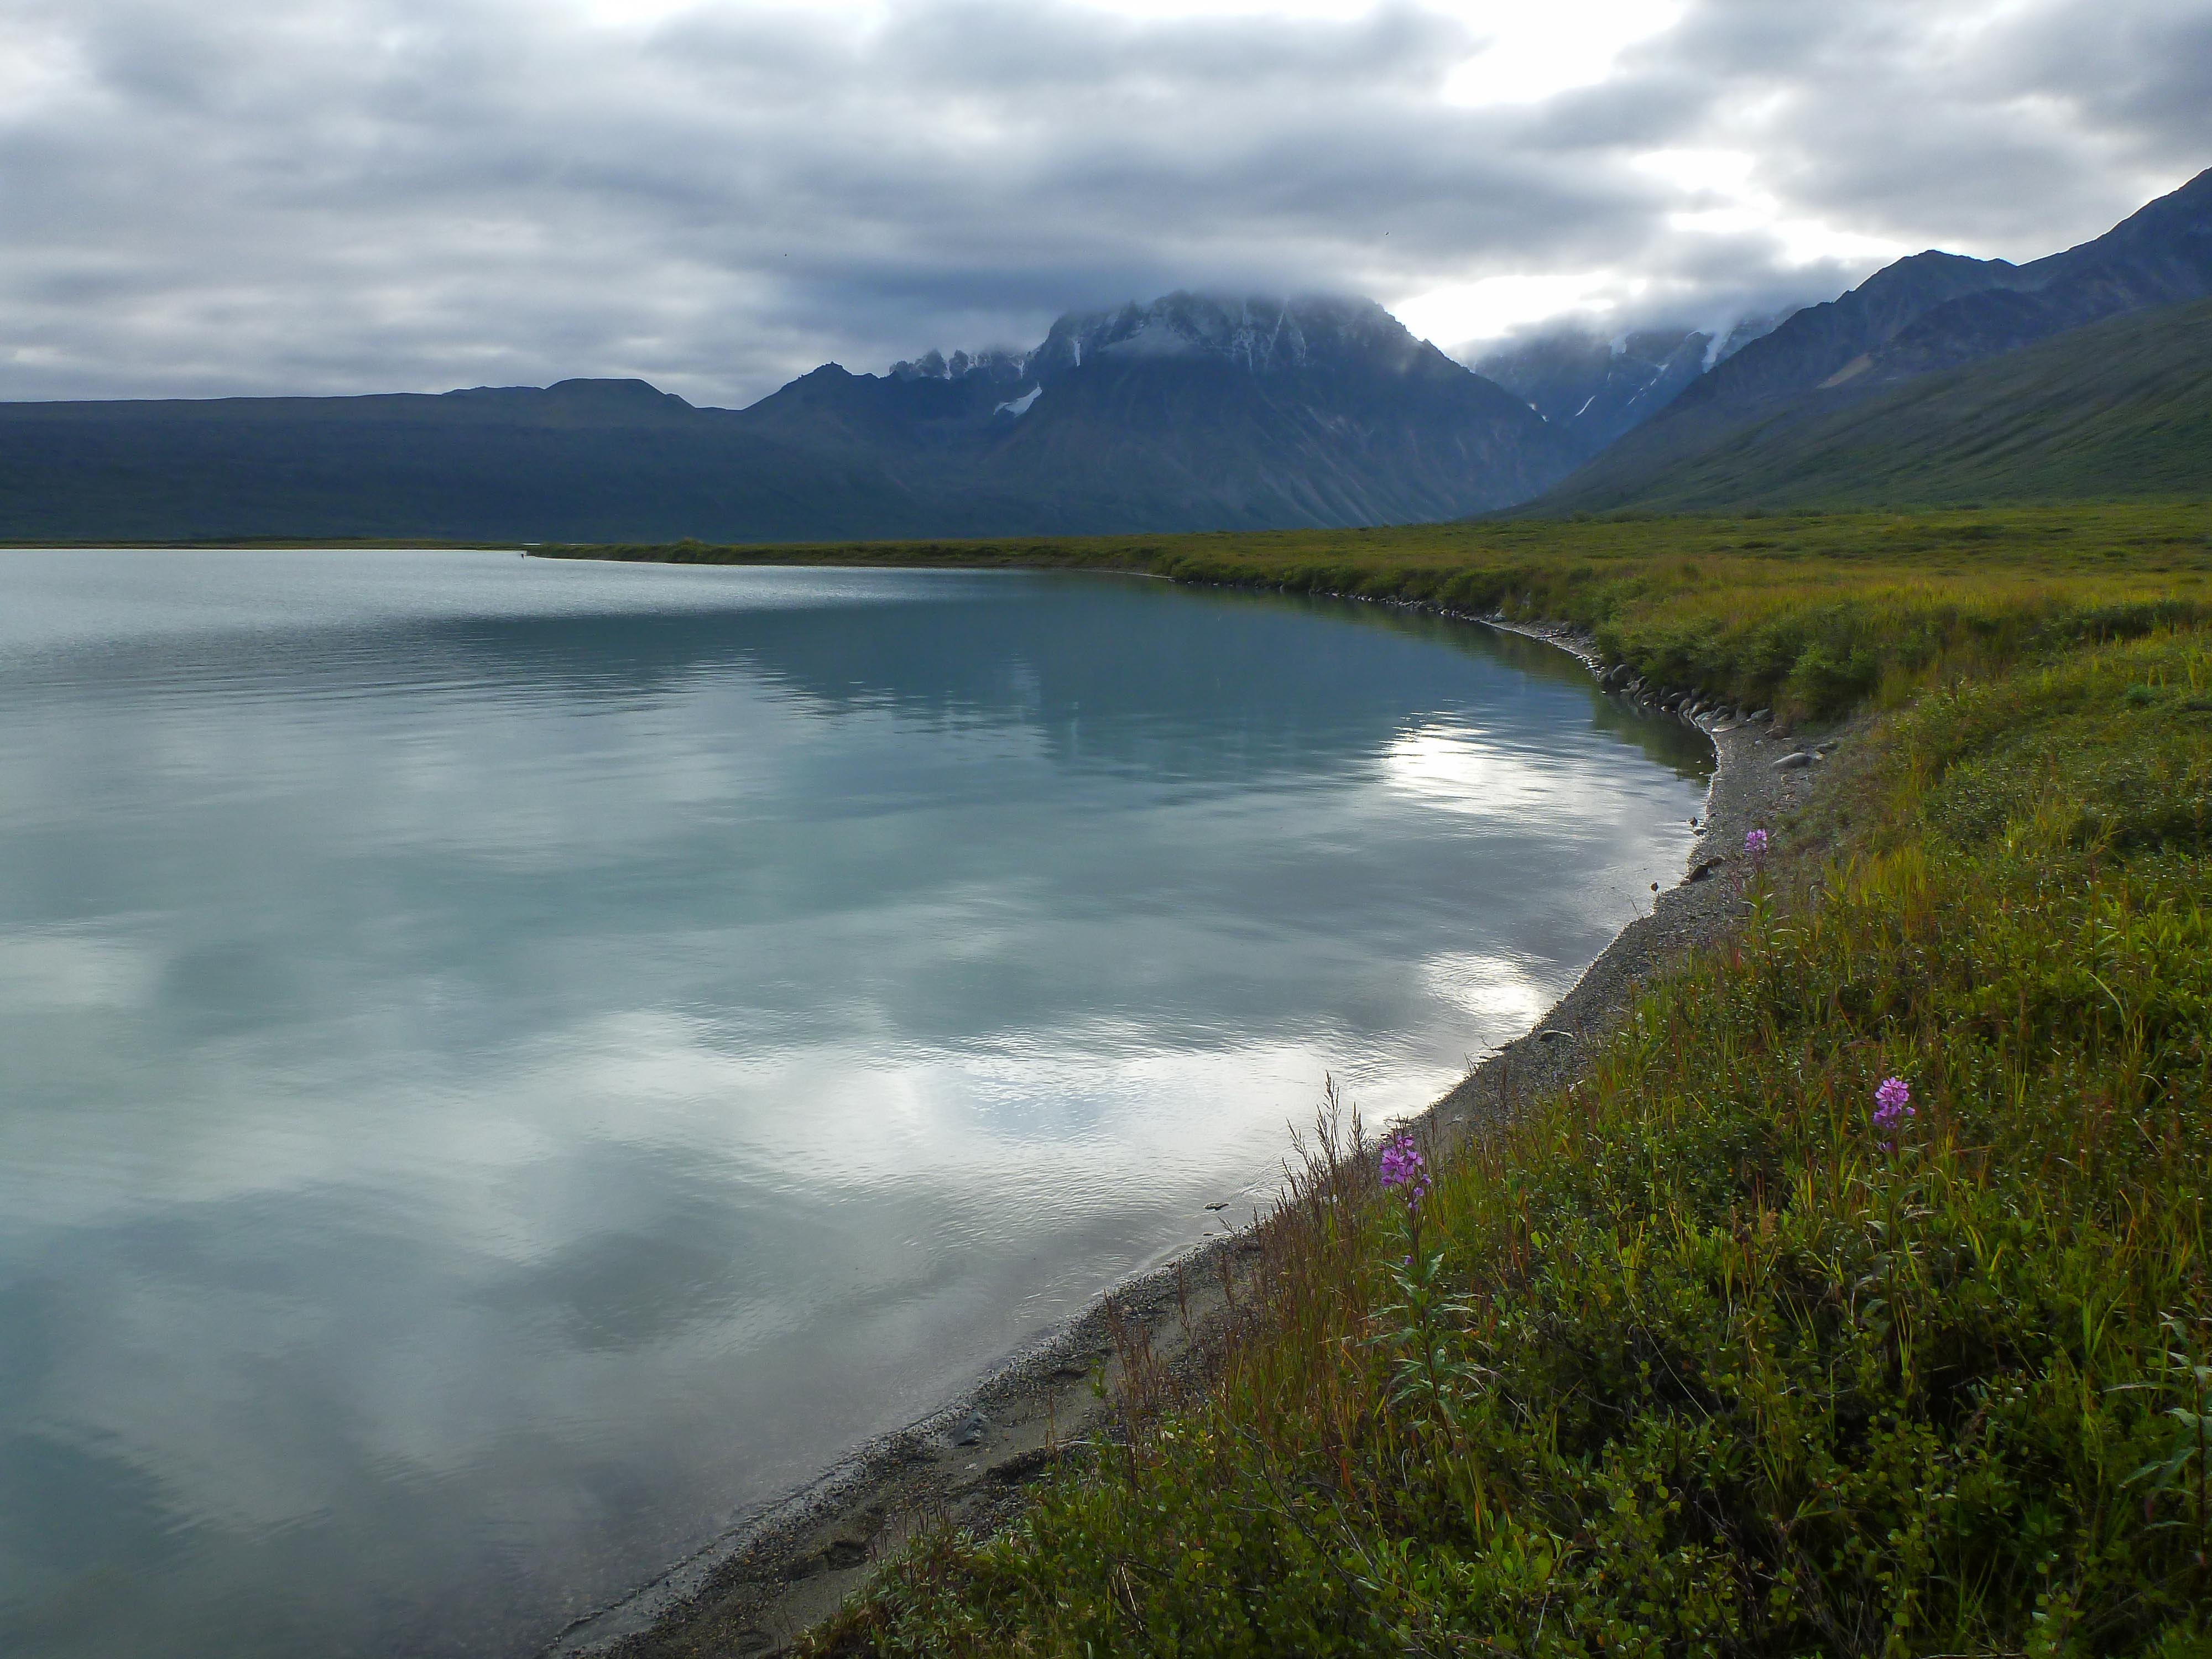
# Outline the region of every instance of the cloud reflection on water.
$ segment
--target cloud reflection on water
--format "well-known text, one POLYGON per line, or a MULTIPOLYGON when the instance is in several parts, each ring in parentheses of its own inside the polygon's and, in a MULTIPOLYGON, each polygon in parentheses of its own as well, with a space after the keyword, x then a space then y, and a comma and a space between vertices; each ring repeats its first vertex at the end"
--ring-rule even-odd
POLYGON ((875 573, 643 571, 467 555, 84 555, 0 557, 0 690, 23 714, 0 738, 0 1607, 11 1652, 198 1651, 513 1653, 703 1540, 732 1513, 938 1399, 1011 1345, 1207 1225, 1206 1202, 1261 1193, 1328 1072, 1374 1115, 1421 1103, 1477 1048, 1541 1008, 1622 920, 1611 896, 1678 866, 1700 787, 1689 741, 1633 722, 1553 652, 1409 617, 1097 580, 875 573))

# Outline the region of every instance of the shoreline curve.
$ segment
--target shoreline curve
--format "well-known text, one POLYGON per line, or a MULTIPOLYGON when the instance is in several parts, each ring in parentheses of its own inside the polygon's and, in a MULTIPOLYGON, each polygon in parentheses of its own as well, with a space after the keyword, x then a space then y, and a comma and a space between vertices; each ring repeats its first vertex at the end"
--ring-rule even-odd
MULTIPOLYGON (((796 1490, 763 1504, 709 1544, 623 1598, 576 1619, 540 1650, 544 1659, 672 1659, 709 1652, 772 1656, 834 1611, 871 1570, 926 1524, 941 1518, 987 1532, 1019 1511, 1024 1485, 1050 1470, 1088 1432, 1103 1425, 1125 1352, 1185 1386, 1202 1379, 1234 1334, 1258 1248, 1247 1225, 1190 1247, 1160 1266, 1108 1289, 1088 1308, 1008 1355, 969 1389, 923 1417, 864 1444, 796 1490)), ((1716 754, 1698 836, 1681 878, 1619 933, 1528 1031, 1505 1042, 1426 1109, 1398 1121, 1437 1140, 1456 1140, 1510 1115, 1516 1104, 1566 1086, 1583 1070, 1599 1037, 1631 1009, 1642 982, 1675 959, 1724 935, 1741 914, 1738 874, 1745 832, 1771 825, 1816 787, 1820 768, 1778 770, 1771 763, 1788 747, 1768 726, 1692 720, 1716 754)), ((1571 627, 1515 622, 1419 602, 1317 593, 1415 610, 1537 641, 1566 652, 1600 678, 1605 670, 1593 641, 1571 627)))

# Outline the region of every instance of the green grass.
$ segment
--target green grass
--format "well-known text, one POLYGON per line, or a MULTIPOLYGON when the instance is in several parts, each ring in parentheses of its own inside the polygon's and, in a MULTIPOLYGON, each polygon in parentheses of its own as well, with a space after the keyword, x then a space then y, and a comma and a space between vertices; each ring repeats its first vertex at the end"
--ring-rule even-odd
POLYGON ((1812 816, 1781 826, 1737 937, 1656 982, 1581 1084, 1476 1144, 1440 1155, 1418 1226, 1343 1131, 1321 1143, 1261 1243, 1251 1323, 1206 1395, 1175 1405, 1136 1376, 1122 1402, 1131 1433, 1056 1478, 998 1539, 929 1533, 811 1642, 817 1654, 937 1655, 2191 1655, 2212 1654, 2205 1447, 2212 1414, 2212 1299, 2205 1207, 2212 1115, 2212 658, 2202 513, 2150 507, 1437 528, 1351 537, 836 549, 873 562, 1042 562, 1382 595, 1577 620, 1654 672, 1794 696, 1808 712, 1869 712, 1812 816), (1869 1121, 1876 1084, 1906 1079, 1918 1114, 1890 1146, 1869 1121))
POLYGON ((1358 532, 732 547, 691 544, 540 549, 546 555, 702 563, 1015 566, 1133 571, 1185 580, 1424 603, 1465 611, 1573 622, 1592 629, 1607 653, 1658 681, 1797 715, 1831 716, 1870 696, 1888 698, 2045 651, 2212 615, 2212 511, 2186 503, 2145 503, 1900 514, 1854 513, 1425 526, 1358 532))

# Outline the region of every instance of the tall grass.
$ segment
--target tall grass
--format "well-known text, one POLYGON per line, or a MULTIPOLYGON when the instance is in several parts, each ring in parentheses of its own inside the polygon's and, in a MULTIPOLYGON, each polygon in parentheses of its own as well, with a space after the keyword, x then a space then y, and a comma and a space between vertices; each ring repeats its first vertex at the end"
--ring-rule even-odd
MULTIPOLYGON (((2021 626, 1975 671, 1938 679, 1880 718, 1815 816, 1781 828, 1733 939, 1656 983, 1580 1085, 1468 1145, 1430 1149, 1436 1185, 1417 1208, 1380 1186, 1355 1123, 1326 1127, 1283 1206, 1264 1224, 1255 1321, 1205 1398, 1125 1411, 1118 1444, 1042 1493, 1018 1527, 989 1542, 933 1533, 814 1640, 816 1652, 893 1655, 2008 1655, 2212 1653, 2206 1442, 2212 1422, 2212 1278, 2207 1269, 2212 1016, 2212 648, 2152 593, 2128 628, 2087 628, 2100 592, 2053 599, 2023 588, 2010 615, 2075 619, 2021 626), (1891 1129, 1871 1121, 1879 1083, 1907 1082, 1916 1115, 1891 1129)), ((1854 602, 1909 630, 1924 600, 1869 587, 1854 602)))

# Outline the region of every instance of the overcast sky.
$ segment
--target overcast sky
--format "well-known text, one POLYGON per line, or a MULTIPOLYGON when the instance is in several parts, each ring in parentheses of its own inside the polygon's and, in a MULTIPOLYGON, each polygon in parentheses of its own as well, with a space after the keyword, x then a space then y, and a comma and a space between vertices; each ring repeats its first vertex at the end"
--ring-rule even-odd
POLYGON ((2020 259, 2070 246, 2212 164, 2212 0, 0 0, 0 398, 410 390, 635 374, 701 403, 743 404, 823 360, 865 372, 934 347, 1035 343, 1054 315, 1183 288, 1368 293, 1449 350, 1559 315, 1705 322, 1837 293, 1895 256, 1930 246, 2020 259))

